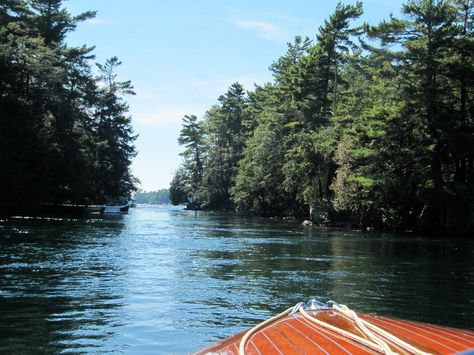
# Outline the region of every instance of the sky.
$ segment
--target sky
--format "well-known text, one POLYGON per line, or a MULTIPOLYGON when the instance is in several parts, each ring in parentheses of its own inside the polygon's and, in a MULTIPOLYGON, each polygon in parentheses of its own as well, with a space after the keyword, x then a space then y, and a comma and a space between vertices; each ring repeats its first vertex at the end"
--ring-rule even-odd
MULTIPOLYGON (((73 16, 88 10, 98 11, 95 18, 79 24, 76 30, 68 35, 67 43, 72 46, 82 45, 95 46, 96 62, 103 63, 108 57, 117 56, 123 64, 118 71, 118 80, 131 80, 137 95, 127 97, 135 133, 139 134, 136 144, 138 154, 132 165, 133 174, 141 180, 141 189, 148 191, 167 188, 182 159, 179 155, 182 149, 177 143, 183 115, 194 114, 201 118, 234 81, 238 81, 248 90, 272 80, 269 66, 286 52, 287 46, 298 35, 314 38, 319 27, 335 8, 338 0, 187 0, 69 0, 64 4, 73 16)), ((375 24, 393 14, 397 16, 404 0, 364 0, 364 12, 361 21, 375 24)), ((341 1, 346 4, 356 1, 341 1)))

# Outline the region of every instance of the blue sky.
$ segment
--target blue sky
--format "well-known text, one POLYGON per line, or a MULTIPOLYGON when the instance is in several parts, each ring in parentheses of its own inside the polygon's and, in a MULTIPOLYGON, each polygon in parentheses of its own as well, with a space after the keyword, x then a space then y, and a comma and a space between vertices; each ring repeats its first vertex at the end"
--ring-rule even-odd
MULTIPOLYGON (((186 114, 196 114, 199 118, 233 82, 238 81, 248 90, 252 89, 254 83, 261 84, 272 80, 268 67, 280 56, 286 52, 286 44, 297 35, 313 38, 326 17, 331 14, 337 4, 336 0, 241 0, 237 1, 215 0, 99 0, 69 0, 65 4, 72 15, 88 10, 97 10, 96 18, 80 24, 68 38, 68 44, 95 46, 96 61, 101 62, 116 55, 123 63, 118 74, 121 80, 131 80, 138 95, 128 98, 134 129, 139 135, 136 145, 139 153, 132 166, 133 172, 141 181, 143 190, 154 190, 168 187, 174 172, 182 160, 178 153, 182 150, 177 143, 182 117, 186 114)), ((403 0, 365 0, 362 21, 374 24, 389 17, 390 12, 398 16, 403 0)), ((342 1, 347 4, 356 1, 342 1)))

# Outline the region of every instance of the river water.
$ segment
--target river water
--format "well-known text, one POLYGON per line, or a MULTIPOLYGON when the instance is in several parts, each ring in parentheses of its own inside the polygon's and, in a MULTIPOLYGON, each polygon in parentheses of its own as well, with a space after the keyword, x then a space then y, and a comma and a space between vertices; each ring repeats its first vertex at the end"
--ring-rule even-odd
POLYGON ((231 216, 217 213, 185 211, 178 207, 140 206, 126 215, 114 218, 45 220, 29 219, 13 219, 0 221, 0 353, 118 353, 149 354, 188 353, 221 338, 229 336, 277 313, 300 301, 313 297, 336 300, 360 312, 380 314, 465 328, 474 329, 474 241, 441 239, 314 229, 283 221, 231 216))

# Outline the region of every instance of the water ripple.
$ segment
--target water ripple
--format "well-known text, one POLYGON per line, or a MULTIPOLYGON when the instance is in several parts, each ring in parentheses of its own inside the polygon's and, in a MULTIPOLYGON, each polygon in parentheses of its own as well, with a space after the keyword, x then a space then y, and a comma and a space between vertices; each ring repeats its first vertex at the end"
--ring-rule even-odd
POLYGON ((169 207, 145 207, 135 209, 121 218, 105 219, 13 219, 0 221, 0 353, 27 353, 33 351, 52 353, 188 353, 213 341, 242 330, 300 301, 313 297, 336 300, 362 311, 474 329, 474 265, 474 243, 469 241, 414 239, 403 236, 355 233, 303 228, 292 222, 254 218, 243 218, 217 213, 187 211, 169 207))

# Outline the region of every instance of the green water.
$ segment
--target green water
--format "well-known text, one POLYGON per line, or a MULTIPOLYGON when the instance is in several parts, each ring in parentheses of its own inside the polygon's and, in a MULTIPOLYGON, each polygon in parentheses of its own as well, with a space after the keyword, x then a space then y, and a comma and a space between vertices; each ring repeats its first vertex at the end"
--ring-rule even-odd
POLYGON ((242 218, 220 214, 188 211, 169 207, 139 207, 123 217, 109 219, 55 220, 14 219, 0 222, 0 353, 126 353, 145 354, 188 353, 223 337, 227 337, 277 313, 300 301, 315 297, 335 300, 361 312, 380 314, 459 327, 474 329, 474 241, 316 230, 294 223, 254 218, 242 218))

